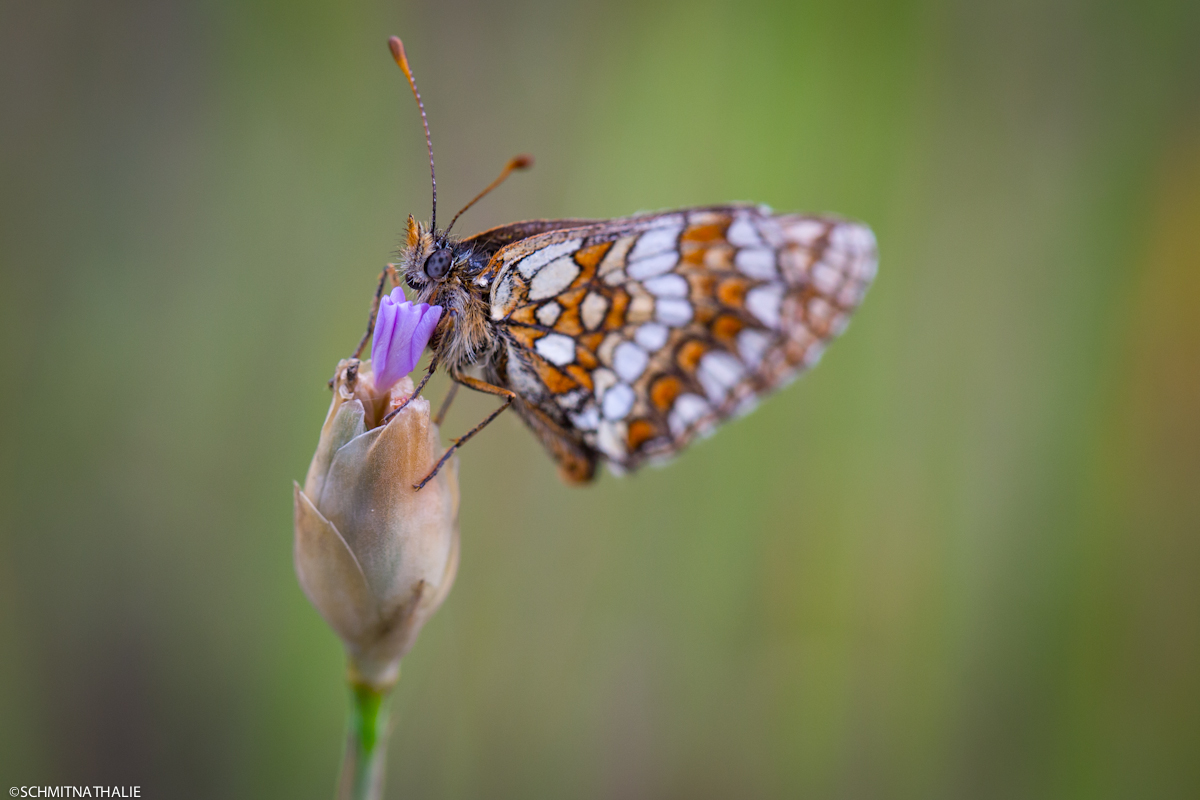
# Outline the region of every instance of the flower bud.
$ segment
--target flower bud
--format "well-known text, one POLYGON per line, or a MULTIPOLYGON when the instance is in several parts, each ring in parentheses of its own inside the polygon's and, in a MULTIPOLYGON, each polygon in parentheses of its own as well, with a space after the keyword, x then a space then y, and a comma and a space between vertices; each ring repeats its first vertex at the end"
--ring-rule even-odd
MULTIPOLYGON (((431 422, 428 401, 418 396, 383 426, 381 421, 413 393, 413 382, 405 376, 381 391, 370 364, 351 359, 340 362, 334 382, 334 395, 303 489, 297 484, 294 491, 295 523, 294 558, 298 579, 307 597, 348 647, 352 681, 384 690, 397 679, 400 660, 411 647, 419 630, 446 597, 456 573, 459 549, 457 459, 453 459, 419 492, 412 487, 431 471, 441 451, 437 426, 431 422)), ((409 350, 389 360, 408 359, 409 350)), ((402 317, 393 313, 393 323, 402 317)))

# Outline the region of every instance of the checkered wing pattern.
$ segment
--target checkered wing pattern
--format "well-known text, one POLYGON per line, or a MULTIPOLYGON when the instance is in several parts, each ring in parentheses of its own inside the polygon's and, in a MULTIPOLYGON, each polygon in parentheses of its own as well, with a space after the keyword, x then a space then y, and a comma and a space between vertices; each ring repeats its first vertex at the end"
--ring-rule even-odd
POLYGON ((520 396, 527 420, 536 413, 543 436, 569 437, 574 452, 598 452, 617 472, 671 456, 729 416, 747 411, 763 395, 817 363, 827 343, 843 330, 876 273, 877 254, 873 233, 861 224, 828 217, 773 213, 762 207, 734 206, 684 210, 591 223, 541 233, 503 245, 492 259, 491 317, 504 333, 505 350, 496 367, 498 378, 520 396))

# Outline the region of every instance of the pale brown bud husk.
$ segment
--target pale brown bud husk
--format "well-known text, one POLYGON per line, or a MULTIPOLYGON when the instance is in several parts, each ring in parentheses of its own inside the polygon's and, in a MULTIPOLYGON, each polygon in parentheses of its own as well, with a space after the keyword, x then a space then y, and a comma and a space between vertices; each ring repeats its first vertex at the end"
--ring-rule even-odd
POLYGON ((428 400, 418 396, 384 426, 377 423, 414 391, 411 380, 405 377, 388 393, 376 393, 369 364, 352 359, 340 362, 334 384, 334 396, 303 488, 295 485, 295 568, 304 593, 348 647, 352 681, 384 689, 397 679, 400 659, 408 652, 422 626, 445 599, 457 570, 459 543, 457 458, 451 459, 434 478, 419 491, 413 488, 433 467, 441 451, 437 426, 431 422, 428 400))

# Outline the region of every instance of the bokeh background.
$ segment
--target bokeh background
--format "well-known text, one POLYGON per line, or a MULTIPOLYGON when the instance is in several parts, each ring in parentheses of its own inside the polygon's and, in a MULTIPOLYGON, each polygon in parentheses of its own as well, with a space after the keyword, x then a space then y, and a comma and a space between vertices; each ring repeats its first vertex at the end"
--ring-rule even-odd
MULTIPOLYGON (((406 213, 428 214, 427 169, 418 116, 384 39, 404 35, 430 114, 445 214, 477 192, 513 153, 533 152, 538 163, 469 214, 464 230, 535 216, 618 216, 640 210, 739 200, 861 217, 878 231, 880 276, 852 326, 813 373, 662 469, 572 490, 512 414, 474 441, 461 458, 463 559, 455 590, 408 657, 395 700, 389 796, 399 798, 1180 798, 1200 796, 1200 5, 1192 1, 667 2, 77 2, 10 0, 0 7, 0 319, 5 386, 0 395, 0 778, 6 785, 128 784, 152 798, 331 797, 346 710, 340 646, 299 591, 291 567, 291 479, 303 477, 329 397, 324 382, 358 339, 376 275, 399 242, 406 213)), ((489 399, 461 396, 446 432, 463 430, 492 407, 489 399)))

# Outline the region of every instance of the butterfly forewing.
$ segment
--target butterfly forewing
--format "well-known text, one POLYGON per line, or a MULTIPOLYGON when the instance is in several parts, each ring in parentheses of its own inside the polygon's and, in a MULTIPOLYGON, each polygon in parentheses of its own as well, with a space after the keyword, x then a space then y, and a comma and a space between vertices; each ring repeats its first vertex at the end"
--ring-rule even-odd
POLYGON ((566 219, 550 220, 541 219, 525 221, 499 226, 483 231, 464 240, 462 244, 493 254, 502 247, 549 232, 567 228, 587 227, 603 223, 597 220, 566 219))
POLYGON ((815 364, 828 341, 841 332, 874 276, 877 258, 874 236, 864 225, 829 217, 774 214, 762 207, 733 206, 684 210, 598 222, 573 222, 506 243, 508 229, 486 232, 502 245, 487 267, 492 281, 490 317, 503 333, 504 350, 495 368, 499 380, 519 394, 522 413, 549 444, 577 452, 599 452, 616 471, 632 469, 646 461, 667 458, 729 416, 749 409, 759 397, 815 364))

